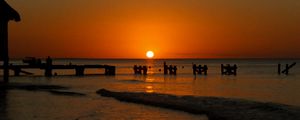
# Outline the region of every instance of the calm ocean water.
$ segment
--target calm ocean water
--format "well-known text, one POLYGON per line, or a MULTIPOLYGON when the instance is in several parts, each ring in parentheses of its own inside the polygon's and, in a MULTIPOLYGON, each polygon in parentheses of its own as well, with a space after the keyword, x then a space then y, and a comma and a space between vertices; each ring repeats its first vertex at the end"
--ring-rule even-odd
MULTIPOLYGON (((12 119, 75 119, 168 119, 205 119, 205 117, 181 112, 127 103, 122 103, 110 98, 104 98, 95 94, 95 91, 102 88, 118 91, 145 92, 153 92, 180 95, 207 96, 215 96, 246 99, 265 102, 273 102, 300 106, 300 65, 298 64, 290 70, 290 75, 277 75, 277 64, 290 64, 294 62, 300 63, 300 60, 269 60, 245 59, 241 60, 227 59, 226 60, 220 59, 185 59, 163 60, 99 60, 93 59, 89 60, 73 59, 59 59, 52 61, 56 64, 104 64, 117 66, 117 76, 85 76, 83 77, 69 76, 75 73, 73 70, 59 70, 53 71, 60 75, 50 78, 43 77, 43 71, 37 70, 26 70, 34 73, 39 76, 31 76, 11 77, 11 82, 16 83, 26 83, 60 85, 71 87, 73 91, 81 92, 88 94, 88 97, 76 97, 56 96, 41 92, 33 92, 14 90, 8 92, 5 97, 7 112, 6 117, 12 119), (221 75, 220 64, 238 64, 238 70, 237 76, 225 76, 221 75), (198 75, 194 76, 192 72, 192 63, 199 64, 204 64, 208 65, 208 75, 204 76, 198 75), (163 71, 160 71, 163 67, 164 60, 168 64, 177 65, 178 69, 178 73, 176 76, 172 75, 163 75, 163 71), (133 65, 144 65, 151 66, 147 75, 133 75, 133 65), (22 113, 15 117, 14 113, 22 113)), ((92 74, 103 73, 103 70, 93 69, 85 72, 92 74)), ((21 61, 14 61, 13 64, 22 64, 21 61)))

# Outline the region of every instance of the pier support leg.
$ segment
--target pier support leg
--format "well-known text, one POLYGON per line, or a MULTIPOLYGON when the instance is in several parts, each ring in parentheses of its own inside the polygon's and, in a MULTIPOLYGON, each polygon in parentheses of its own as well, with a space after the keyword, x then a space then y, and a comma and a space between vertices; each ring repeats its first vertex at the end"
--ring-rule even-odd
POLYGON ((46 60, 45 76, 48 77, 52 77, 52 68, 53 70, 52 65, 52 60, 49 55, 47 59, 46 60))
POLYGON ((3 67, 4 65, 3 77, 4 83, 8 83, 9 81, 9 67, 8 66, 9 62, 8 58, 5 60, 4 61, 3 67))
POLYGON ((0 59, 4 60, 3 61, 3 79, 4 83, 8 83, 9 81, 9 63, 8 46, 8 21, 1 18, 0 23, 0 38, 1 44, 0 42, 1 47, 0 48, 1 48, 0 59))
POLYGON ((167 75, 168 73, 168 65, 167 67, 166 62, 164 62, 164 75, 167 75))
POLYGON ((45 76, 47 77, 51 77, 52 75, 52 69, 50 68, 46 68, 45 71, 45 76))
POLYGON ((278 64, 278 73, 280 76, 281 72, 281 64, 278 64))
POLYGON ((105 75, 115 75, 116 73, 116 67, 114 66, 108 66, 110 67, 106 67, 105 70, 105 75))
POLYGON ((21 69, 19 68, 15 68, 14 71, 14 75, 16 76, 20 76, 21 69))
POLYGON ((224 75, 224 66, 225 65, 221 64, 221 74, 224 75))
POLYGON ((84 67, 79 67, 75 68, 76 72, 76 76, 84 76, 84 67))
POLYGON ((286 64, 286 70, 285 74, 288 75, 289 73, 289 69, 290 69, 288 64, 286 64))

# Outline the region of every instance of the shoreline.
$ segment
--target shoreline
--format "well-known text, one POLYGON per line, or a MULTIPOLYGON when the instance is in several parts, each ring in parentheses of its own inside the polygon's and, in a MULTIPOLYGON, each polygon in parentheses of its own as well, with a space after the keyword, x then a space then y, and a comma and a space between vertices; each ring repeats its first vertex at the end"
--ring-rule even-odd
POLYGON ((124 92, 115 92, 104 89, 100 89, 96 93, 104 97, 111 97, 116 99, 122 101, 147 105, 170 109, 183 111, 195 114, 204 114, 208 116, 209 120, 293 120, 300 119, 300 107, 274 103, 270 103, 266 102, 267 103, 240 99, 225 98, 217 97, 205 97, 183 96, 177 96, 165 94, 151 93, 146 93, 124 92))

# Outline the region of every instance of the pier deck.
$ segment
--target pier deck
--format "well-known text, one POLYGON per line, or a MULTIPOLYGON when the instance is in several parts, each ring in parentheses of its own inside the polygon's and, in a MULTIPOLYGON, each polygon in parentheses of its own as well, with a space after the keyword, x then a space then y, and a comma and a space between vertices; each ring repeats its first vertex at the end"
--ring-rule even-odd
MULTIPOLYGON (((84 73, 85 69, 105 69, 105 75, 115 75, 116 69, 116 67, 115 66, 105 65, 52 65, 43 64, 39 65, 9 65, 9 69, 14 71, 15 74, 13 75, 18 76, 20 75, 20 73, 28 74, 26 75, 31 75, 32 73, 27 72, 22 69, 38 69, 45 70, 45 76, 52 76, 52 70, 57 69, 74 69, 76 73, 74 74, 77 76, 82 76, 86 75, 84 73)), ((0 65, 0 69, 2 69, 5 67, 1 66, 0 65)))

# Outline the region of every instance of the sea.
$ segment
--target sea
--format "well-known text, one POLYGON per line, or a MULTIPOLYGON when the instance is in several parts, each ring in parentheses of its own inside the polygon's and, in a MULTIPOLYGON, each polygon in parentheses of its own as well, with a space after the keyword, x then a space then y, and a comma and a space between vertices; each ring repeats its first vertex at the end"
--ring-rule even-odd
MULTIPOLYGON (((1 95, 0 104, 0 119, 7 120, 31 120, 36 119, 51 120, 55 119, 60 120, 105 120, 110 119, 133 120, 148 120, 159 119, 168 120, 172 119, 179 120, 207 120, 208 118, 204 115, 197 115, 179 111, 124 102, 121 102, 112 98, 102 97, 95 93, 98 89, 105 89, 115 91, 158 93, 175 95, 180 96, 214 96, 219 97, 243 99, 264 102, 270 102, 298 106, 300 106, 300 59, 54 59, 52 64, 62 64, 66 65, 70 64, 85 65, 109 65, 116 66, 116 76, 97 75, 105 73, 103 69, 89 69, 85 71, 86 76, 74 76, 75 70, 56 70, 52 71, 58 76, 48 77, 43 76, 45 72, 39 69, 28 69, 24 70, 35 74, 29 76, 23 75, 16 77, 11 70, 10 83, 18 83, 44 85, 57 85, 69 87, 71 91, 87 94, 87 96, 80 97, 72 96, 54 95, 46 92, 38 91, 10 90, 1 95), (221 64, 237 65, 237 75, 221 75, 221 64), (193 64, 209 66, 207 75, 194 75, 192 68, 193 64), (177 66, 177 75, 164 75, 163 70, 163 64, 165 62, 169 65, 177 66), (134 75, 134 65, 148 67, 148 75, 134 75), (285 69, 286 64, 290 65, 295 62, 299 63, 289 69, 289 75, 278 74, 278 64, 282 64, 282 69, 285 69)), ((20 60, 13 60, 10 64, 25 64, 20 60)))

